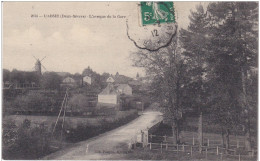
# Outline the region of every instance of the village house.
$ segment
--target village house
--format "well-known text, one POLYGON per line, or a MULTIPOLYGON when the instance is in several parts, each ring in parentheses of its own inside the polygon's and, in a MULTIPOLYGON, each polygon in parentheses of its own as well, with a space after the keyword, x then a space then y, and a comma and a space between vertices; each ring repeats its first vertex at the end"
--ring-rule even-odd
POLYGON ((74 87, 78 84, 76 82, 73 78, 69 77, 67 77, 64 79, 63 80, 60 86, 63 87, 74 87))
POLYGON ((84 76, 83 79, 83 83, 88 83, 86 84, 90 85, 92 84, 92 80, 90 76, 84 76))
POLYGON ((132 87, 131 87, 127 84, 118 84, 114 86, 118 87, 116 88, 118 93, 121 94, 123 94, 131 96, 132 94, 132 87))
POLYGON ((111 76, 105 81, 108 83, 114 83, 115 81, 113 77, 111 76))
POLYGON ((113 84, 109 83, 105 89, 100 93, 98 95, 98 103, 104 104, 117 105, 119 102, 119 94, 115 88, 114 88, 113 84))

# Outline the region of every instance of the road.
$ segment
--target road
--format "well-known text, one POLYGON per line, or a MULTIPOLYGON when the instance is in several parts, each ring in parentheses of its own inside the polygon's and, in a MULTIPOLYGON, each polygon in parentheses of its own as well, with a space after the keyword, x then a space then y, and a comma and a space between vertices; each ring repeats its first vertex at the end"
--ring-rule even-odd
POLYGON ((41 159, 62 160, 92 160, 113 159, 123 159, 124 154, 121 152, 127 152, 130 144, 134 142, 138 133, 142 130, 149 128, 162 120, 162 115, 160 112, 152 111, 146 111, 140 116, 134 120, 129 123, 118 128, 91 139, 75 144, 75 146, 69 148, 65 148, 59 151, 49 155, 41 159))

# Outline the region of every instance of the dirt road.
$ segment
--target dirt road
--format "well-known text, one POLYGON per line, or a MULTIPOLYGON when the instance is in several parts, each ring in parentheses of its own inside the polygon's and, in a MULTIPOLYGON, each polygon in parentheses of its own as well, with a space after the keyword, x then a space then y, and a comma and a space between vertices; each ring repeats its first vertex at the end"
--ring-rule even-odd
POLYGON ((150 111, 146 111, 141 116, 127 124, 111 131, 94 138, 81 142, 72 147, 63 149, 57 152, 47 156, 41 159, 64 160, 75 160, 73 159, 82 160, 89 160, 96 159, 94 160, 109 159, 123 159, 124 154, 117 152, 126 152, 128 149, 131 143, 133 143, 136 139, 137 134, 142 130, 149 128, 162 120, 162 115, 160 112, 150 111))

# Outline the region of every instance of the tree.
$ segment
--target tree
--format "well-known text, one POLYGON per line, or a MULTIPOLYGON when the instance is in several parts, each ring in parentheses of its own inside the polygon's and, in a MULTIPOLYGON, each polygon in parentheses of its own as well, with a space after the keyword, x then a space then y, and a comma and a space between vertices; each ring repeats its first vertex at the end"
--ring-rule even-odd
POLYGON ((182 119, 182 114, 185 107, 184 104, 185 90, 187 79, 185 72, 186 72, 186 65, 184 60, 180 54, 181 50, 177 48, 177 38, 174 38, 170 45, 157 51, 150 51, 140 50, 132 54, 132 58, 135 66, 145 68, 147 74, 154 76, 153 82, 151 87, 151 91, 155 97, 161 104, 164 108, 164 117, 165 121, 171 125, 175 144, 179 143, 179 136, 181 128, 182 119))
POLYGON ((18 83, 25 83, 25 80, 22 72, 15 69, 14 68, 10 74, 10 78, 11 82, 18 83))
POLYGON ((89 112, 93 111, 93 108, 91 107, 89 107, 89 101, 88 97, 85 96, 81 94, 77 94, 73 95, 71 99, 70 99, 68 103, 69 109, 70 107, 73 112, 75 111, 76 112, 89 112))
POLYGON ((189 84, 189 93, 194 96, 189 98, 193 101, 192 107, 198 110, 199 116, 200 114, 198 125, 198 140, 200 147, 200 152, 202 152, 203 140, 203 126, 202 113, 205 112, 205 108, 206 108, 205 104, 207 101, 207 96, 206 98, 207 93, 205 89, 206 87, 206 80, 205 80, 207 61, 206 63, 207 55, 207 33, 208 35, 207 28, 208 22, 206 17, 206 13, 202 5, 198 5, 195 12, 191 11, 191 15, 189 16, 190 22, 187 30, 183 29, 180 32, 180 37, 181 45, 184 50, 183 55, 186 56, 189 67, 188 76, 191 78, 189 84))
POLYGON ((10 74, 11 72, 9 70, 5 69, 3 69, 3 80, 4 82, 9 81, 10 81, 10 74))
POLYGON ((258 21, 258 2, 220 2, 218 3, 211 3, 208 7, 209 17, 211 24, 211 31, 209 36, 211 39, 210 58, 213 74, 217 80, 222 81, 221 86, 226 85, 230 98, 229 105, 232 103, 233 108, 240 107, 240 116, 245 119, 242 123, 245 129, 246 145, 247 150, 251 150, 250 118, 249 112, 255 109, 248 104, 247 91, 248 72, 253 67, 257 68, 257 47, 258 37, 257 39, 258 32, 256 28, 258 21))
POLYGON ((91 76, 94 72, 88 65, 88 68, 84 69, 82 73, 83 76, 87 76, 85 75, 91 76))
POLYGON ((60 85, 62 81, 61 78, 57 73, 53 72, 47 72, 49 73, 45 73, 42 75, 41 86, 46 89, 58 90, 60 89, 60 85))
MULTIPOLYGON (((192 12, 190 18, 191 22, 188 30, 181 30, 181 40, 185 55, 189 58, 198 78, 197 80, 201 80, 200 86, 199 91, 203 92, 197 96, 200 96, 204 93, 208 93, 208 97, 204 97, 204 101, 200 99, 197 100, 203 105, 204 103, 211 108, 206 109, 213 114, 215 119, 214 121, 222 126, 226 134, 226 147, 229 148, 229 136, 230 130, 242 124, 244 124, 247 150, 251 150, 250 139, 250 119, 249 114, 253 109, 253 107, 249 105, 247 91, 248 73, 252 68, 256 68, 257 61, 257 31, 256 27, 258 22, 258 4, 253 2, 248 3, 240 2, 215 2, 209 4, 206 13, 201 6, 197 8, 197 12, 192 12), (206 82, 203 82, 203 77, 205 78, 206 82), (240 119, 244 117, 244 121, 240 119), (203 91, 203 89, 208 89, 203 91)), ((190 71, 191 75, 194 72, 190 71)))

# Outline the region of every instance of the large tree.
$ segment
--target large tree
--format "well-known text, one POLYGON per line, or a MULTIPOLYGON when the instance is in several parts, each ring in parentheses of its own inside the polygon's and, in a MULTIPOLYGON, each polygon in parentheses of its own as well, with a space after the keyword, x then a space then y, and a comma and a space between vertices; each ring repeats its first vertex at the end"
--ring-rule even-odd
MULTIPOLYGON (((196 12, 192 12, 190 17, 191 23, 187 30, 181 30, 181 40, 186 56, 190 58, 193 67, 197 70, 195 73, 198 81, 205 76, 206 83, 199 83, 201 88, 206 87, 209 94, 208 97, 204 97, 205 100, 198 99, 201 104, 206 101, 210 111, 214 116, 214 121, 221 125, 226 135, 226 147, 229 148, 229 130, 242 124, 244 126, 246 139, 246 146, 249 151, 251 149, 250 140, 250 119, 249 114, 254 108, 249 104, 248 97, 248 71, 250 71, 257 66, 257 31, 256 27, 258 23, 258 4, 255 2, 219 2, 209 3, 206 13, 201 6, 198 7, 196 12), (238 119, 240 118, 244 118, 244 120, 238 119)), ((202 96, 199 92, 204 90, 198 90, 198 96, 202 96)))
POLYGON ((257 67, 257 56, 258 32, 256 28, 258 24, 258 2, 220 2, 218 3, 210 3, 208 7, 208 15, 211 23, 210 25, 211 31, 209 37, 211 38, 210 59, 211 64, 214 70, 212 70, 215 77, 221 84, 221 86, 225 85, 226 89, 225 90, 228 94, 230 98, 229 103, 225 108, 238 108, 232 111, 241 111, 240 116, 245 119, 241 122, 244 128, 246 139, 246 149, 251 150, 250 118, 249 113, 254 109, 248 102, 247 93, 248 71, 257 67))
POLYGON ((208 28, 207 30, 208 22, 206 12, 203 7, 200 5, 196 7, 196 11, 191 11, 191 15, 189 17, 190 23, 187 29, 182 29, 180 32, 180 36, 181 46, 184 50, 182 54, 186 56, 188 64, 188 76, 190 77, 190 81, 188 86, 189 88, 189 94, 194 97, 190 97, 193 103, 192 105, 193 109, 196 109, 200 115, 198 125, 198 140, 200 147, 200 152, 202 151, 203 141, 202 114, 205 110, 207 106, 206 107, 207 97, 207 82, 206 78, 207 64, 206 60, 207 58, 208 28))
POLYGON ((181 55, 181 51, 178 47, 177 40, 177 36, 172 41, 170 45, 157 51, 152 51, 140 50, 132 54, 133 61, 135 66, 144 68, 147 75, 153 76, 153 82, 151 86, 151 92, 160 103, 161 106, 164 107, 164 117, 165 121, 171 125, 173 133, 174 141, 175 144, 179 142, 179 136, 181 128, 182 119, 183 119, 182 115, 183 111, 186 106, 184 104, 188 102, 185 100, 186 96, 185 90, 187 82, 186 71, 186 63, 184 59, 181 55))
POLYGON ((53 72, 46 72, 48 73, 44 73, 42 76, 41 82, 41 86, 46 89, 60 90, 58 89, 60 89, 60 85, 62 81, 60 76, 57 73, 53 72))

